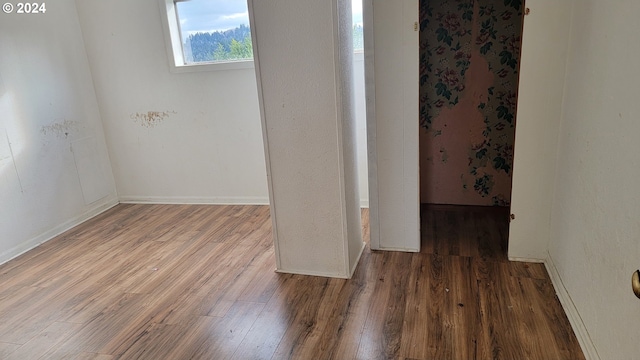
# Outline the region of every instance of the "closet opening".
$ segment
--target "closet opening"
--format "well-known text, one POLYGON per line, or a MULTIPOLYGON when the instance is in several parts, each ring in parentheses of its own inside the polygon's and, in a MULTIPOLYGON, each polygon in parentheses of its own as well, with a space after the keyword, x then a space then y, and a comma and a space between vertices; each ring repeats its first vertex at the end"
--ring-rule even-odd
POLYGON ((465 256, 487 255, 494 254, 501 259, 507 259, 508 234, 515 135, 515 124, 524 6, 522 0, 419 0, 420 48, 419 87, 421 241, 423 252, 465 256))

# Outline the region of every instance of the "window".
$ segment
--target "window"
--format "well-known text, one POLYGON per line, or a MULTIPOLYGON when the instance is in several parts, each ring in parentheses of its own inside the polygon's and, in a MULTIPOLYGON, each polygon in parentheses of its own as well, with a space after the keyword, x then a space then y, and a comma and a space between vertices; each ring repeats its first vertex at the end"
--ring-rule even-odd
POLYGON ((362 53, 364 48, 363 33, 363 17, 362 0, 352 0, 352 15, 353 37, 353 47, 355 53, 362 53))
MULTIPOLYGON (((180 72, 187 71, 216 70, 246 68, 253 66, 253 58, 247 0, 159 0, 166 11, 162 11, 167 49, 172 60, 172 71, 180 72)), ((352 0, 353 20, 353 44, 355 53, 362 53, 363 47, 362 6, 362 0, 352 0)))
POLYGON ((166 47, 171 51, 170 57, 174 60, 172 69, 178 71, 184 71, 247 68, 253 66, 253 56, 247 4, 247 0, 160 0, 166 8, 165 30, 168 34, 169 42, 166 47))

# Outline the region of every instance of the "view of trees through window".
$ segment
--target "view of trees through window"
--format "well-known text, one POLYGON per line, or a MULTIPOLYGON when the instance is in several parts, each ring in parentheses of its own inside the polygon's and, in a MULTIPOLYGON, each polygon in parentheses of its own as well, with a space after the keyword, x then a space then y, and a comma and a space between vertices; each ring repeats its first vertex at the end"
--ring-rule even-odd
POLYGON ((224 31, 208 32, 199 32, 188 36, 183 45, 185 56, 185 62, 190 63, 224 61, 241 60, 252 59, 253 57, 250 29, 248 25, 242 24, 236 28, 224 31))
MULTIPOLYGON (((252 45, 246 0, 190 0, 190 1, 175 1, 182 36, 184 59, 187 64, 210 62, 249 60, 253 58, 252 45)), ((361 51, 363 46, 362 8, 361 0, 352 0, 353 16, 353 43, 355 51, 361 51)))

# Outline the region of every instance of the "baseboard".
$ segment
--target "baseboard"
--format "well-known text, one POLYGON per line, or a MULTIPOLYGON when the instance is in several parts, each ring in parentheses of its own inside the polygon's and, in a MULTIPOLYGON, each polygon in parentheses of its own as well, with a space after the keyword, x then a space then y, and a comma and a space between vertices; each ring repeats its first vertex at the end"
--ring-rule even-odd
MULTIPOLYGON (((189 204, 232 205, 269 205, 269 197, 160 197, 138 196, 120 196, 119 199, 120 203, 151 204, 189 204)), ((360 208, 369 208, 369 199, 360 199, 360 208)))
POLYGON ((356 260, 352 265, 350 270, 349 273, 349 279, 352 278, 356 270, 362 255, 366 246, 366 243, 363 241, 356 260))
POLYGON ((91 208, 82 214, 75 217, 31 239, 16 247, 0 253, 0 265, 1 265, 23 254, 63 233, 68 230, 104 212, 117 205, 118 201, 114 198, 91 208))
POLYGON ((520 257, 509 257, 509 261, 520 262, 540 263, 545 263, 545 260, 543 259, 526 258, 520 257))
POLYGON ((335 273, 321 272, 309 271, 293 269, 276 269, 275 272, 278 273, 288 274, 301 275, 312 276, 332 278, 344 279, 348 279, 347 274, 335 273))
POLYGON ((421 250, 401 248, 391 247, 382 247, 378 248, 371 248, 371 250, 376 251, 391 251, 398 252, 417 253, 421 250))
POLYGON ((118 200, 122 203, 151 204, 182 204, 205 205, 269 205, 269 197, 187 197, 172 197, 138 196, 120 196, 118 200))
POLYGON ((564 285, 557 269, 550 255, 548 255, 544 263, 560 302, 566 314, 583 352, 586 359, 589 360, 599 360, 600 358, 581 317, 570 295, 564 285))

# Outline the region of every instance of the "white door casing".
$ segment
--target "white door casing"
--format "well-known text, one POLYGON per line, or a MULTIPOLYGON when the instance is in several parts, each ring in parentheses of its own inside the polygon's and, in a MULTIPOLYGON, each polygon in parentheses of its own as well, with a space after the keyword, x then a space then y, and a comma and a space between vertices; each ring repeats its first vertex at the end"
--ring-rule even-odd
POLYGON ((414 252, 420 251, 419 157, 418 82, 419 59, 418 0, 365 0, 363 4, 365 40, 365 78, 367 109, 367 131, 369 175, 370 217, 370 244, 372 249, 414 252))

